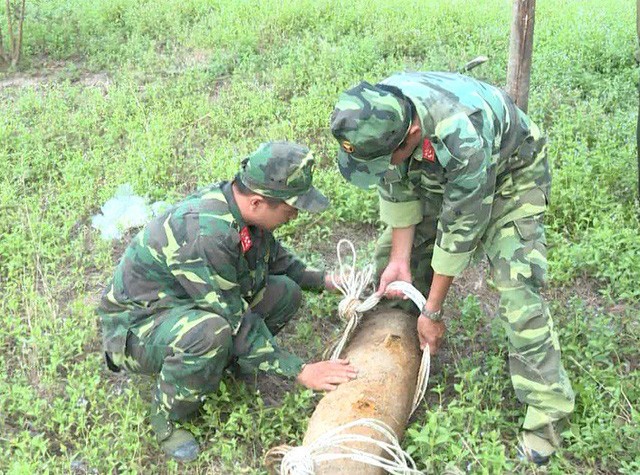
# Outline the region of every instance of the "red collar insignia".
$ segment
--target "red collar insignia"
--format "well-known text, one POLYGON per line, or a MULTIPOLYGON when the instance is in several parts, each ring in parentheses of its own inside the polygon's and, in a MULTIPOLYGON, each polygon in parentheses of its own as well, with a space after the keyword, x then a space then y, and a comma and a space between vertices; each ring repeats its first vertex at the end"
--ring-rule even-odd
POLYGON ((428 138, 425 138, 423 142, 422 149, 422 156, 423 160, 426 160, 430 162, 435 162, 435 151, 433 146, 431 142, 428 138))
POLYGON ((251 240, 251 238, 249 230, 247 226, 246 226, 241 229, 239 233, 242 250, 243 254, 250 250, 253 244, 251 240))

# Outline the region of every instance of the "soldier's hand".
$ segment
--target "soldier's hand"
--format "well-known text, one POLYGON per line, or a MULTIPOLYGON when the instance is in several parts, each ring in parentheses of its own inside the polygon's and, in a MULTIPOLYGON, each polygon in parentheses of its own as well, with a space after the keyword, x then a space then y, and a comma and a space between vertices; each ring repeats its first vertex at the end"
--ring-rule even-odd
POLYGON ((349 360, 339 359, 334 361, 323 361, 316 363, 307 364, 296 378, 299 383, 311 389, 328 391, 335 390, 339 384, 347 382, 356 378, 358 372, 356 368, 349 364, 349 360))
POLYGON ((424 349, 427 343, 429 346, 431 355, 435 355, 440 346, 446 330, 446 327, 443 321, 436 322, 420 314, 417 321, 417 328, 421 350, 424 349))
POLYGON ((409 263, 402 261, 391 261, 381 275, 379 287, 377 293, 385 296, 388 298, 397 298, 401 297, 405 299, 409 298, 399 291, 387 291, 386 289, 389 284, 395 281, 404 281, 410 283, 412 282, 412 278, 409 263))
POLYGON ((337 289, 336 285, 334 285, 334 280, 337 285, 342 285, 342 282, 339 273, 335 272, 333 273, 329 273, 325 274, 324 281, 325 289, 331 291, 336 291, 337 289))

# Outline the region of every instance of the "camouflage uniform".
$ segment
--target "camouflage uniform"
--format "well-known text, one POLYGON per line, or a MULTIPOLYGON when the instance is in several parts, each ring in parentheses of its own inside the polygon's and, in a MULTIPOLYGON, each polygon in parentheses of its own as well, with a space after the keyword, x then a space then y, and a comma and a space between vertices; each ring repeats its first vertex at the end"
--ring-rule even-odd
POLYGON ((332 132, 341 145, 338 158, 340 170, 346 179, 363 188, 379 185, 381 219, 388 227, 378 242, 376 257, 379 273, 386 267, 390 253, 392 229, 416 225, 411 261, 414 285, 427 296, 434 271, 442 275, 457 276, 468 266, 473 256, 486 253, 491 267, 492 279, 501 296, 499 312, 509 339, 511 379, 517 396, 528 408, 523 427, 528 431, 543 430, 573 412, 574 394, 560 359, 560 347, 549 311, 540 295, 547 267, 543 217, 547 206, 550 187, 550 175, 545 153, 545 139, 536 125, 499 89, 466 76, 450 73, 405 73, 392 76, 374 86, 364 82, 341 95, 331 120, 332 132), (419 117, 423 143, 399 166, 390 165, 391 154, 406 138, 414 113, 419 117))
MULTIPOLYGON (((279 244, 270 232, 244 223, 229 182, 222 182, 200 190, 152 221, 134 238, 117 267, 112 281, 104 293, 98 312, 102 324, 104 347, 111 368, 117 370, 122 367, 134 372, 158 375, 154 406, 167 413, 169 419, 180 420, 196 412, 206 394, 216 391, 224 369, 233 363, 243 372, 260 370, 294 378, 301 370, 302 362, 298 357, 277 347, 274 338, 300 306, 301 289, 319 289, 323 287, 323 273, 308 267, 279 244)), ((311 185, 313 157, 307 148, 284 142, 266 143, 242 162, 242 170, 236 178, 255 193, 280 199, 299 209, 318 212, 328 205, 327 199, 311 185)))

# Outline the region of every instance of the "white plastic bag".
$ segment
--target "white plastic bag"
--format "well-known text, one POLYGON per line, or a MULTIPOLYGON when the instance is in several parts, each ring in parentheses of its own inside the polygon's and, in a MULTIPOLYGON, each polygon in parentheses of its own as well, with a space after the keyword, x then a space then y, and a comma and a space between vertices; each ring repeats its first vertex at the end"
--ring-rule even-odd
POLYGON ((128 183, 119 186, 113 198, 109 199, 101 208, 101 213, 97 214, 92 217, 92 227, 100 231, 103 239, 107 240, 120 239, 127 230, 144 226, 151 218, 160 214, 170 205, 168 203, 160 201, 152 204, 148 204, 146 199, 135 194, 130 184, 128 183))

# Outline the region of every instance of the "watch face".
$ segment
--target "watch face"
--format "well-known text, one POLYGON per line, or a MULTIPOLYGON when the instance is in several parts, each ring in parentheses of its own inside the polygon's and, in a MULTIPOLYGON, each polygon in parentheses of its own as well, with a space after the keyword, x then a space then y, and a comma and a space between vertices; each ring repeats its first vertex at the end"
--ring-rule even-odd
POLYGON ((429 312, 425 313, 425 316, 433 321, 441 321, 442 319, 442 311, 439 311, 435 312, 429 312))

